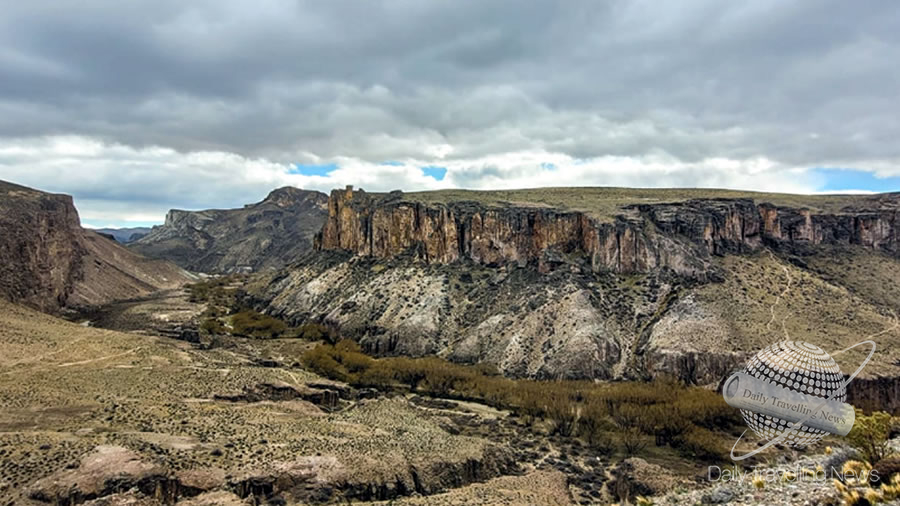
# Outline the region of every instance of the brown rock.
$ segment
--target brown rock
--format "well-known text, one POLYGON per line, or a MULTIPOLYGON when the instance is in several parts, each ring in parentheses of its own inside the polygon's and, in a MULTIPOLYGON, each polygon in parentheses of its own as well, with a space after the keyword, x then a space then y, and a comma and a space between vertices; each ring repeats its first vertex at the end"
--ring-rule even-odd
POLYGON ((567 254, 577 253, 589 259, 593 271, 642 272, 664 267, 694 277, 706 277, 711 266, 704 259, 711 255, 754 251, 765 245, 801 250, 820 244, 853 244, 900 254, 900 222, 895 201, 889 199, 867 209, 848 209, 842 214, 814 214, 811 210, 779 207, 742 198, 689 200, 670 204, 642 204, 623 207, 612 223, 598 220, 582 212, 531 206, 495 208, 472 202, 454 202, 430 204, 406 200, 397 192, 385 196, 349 189, 332 191, 328 204, 329 215, 316 241, 317 247, 324 250, 348 250, 358 255, 386 258, 409 252, 428 263, 449 263, 465 259, 488 265, 511 263, 521 265, 539 261, 549 250, 567 254))
POLYGON ((44 311, 55 312, 63 308, 102 304, 113 300, 138 297, 159 290, 177 287, 193 278, 188 273, 168 262, 147 260, 106 237, 81 228, 80 221, 71 196, 51 194, 0 181, 0 258, 0 297, 44 311))
POLYGON ((144 461, 135 453, 125 448, 117 446, 98 446, 93 452, 83 457, 78 468, 61 470, 37 481, 28 488, 27 495, 32 499, 59 504, 75 504, 128 490, 133 487, 138 487, 154 494, 168 495, 165 490, 165 482, 166 470, 160 466, 144 461))

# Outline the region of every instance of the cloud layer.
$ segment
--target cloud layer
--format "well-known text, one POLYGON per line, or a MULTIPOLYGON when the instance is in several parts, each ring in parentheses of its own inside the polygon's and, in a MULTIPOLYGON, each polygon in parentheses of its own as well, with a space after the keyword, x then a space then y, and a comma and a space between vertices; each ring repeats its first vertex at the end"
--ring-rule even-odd
POLYGON ((40 1, 8 3, 0 24, 0 178, 75 195, 83 215, 90 220, 159 221, 168 207, 226 207, 257 200, 274 186, 289 184, 325 190, 348 183, 372 189, 480 188, 554 185, 703 186, 809 192, 827 187, 821 167, 854 169, 885 177, 900 175, 900 44, 900 6, 889 0, 853 4, 841 1, 759 2, 744 3, 691 0, 668 5, 649 1, 571 2, 261 1, 252 3, 220 0, 213 2, 82 2, 68 9, 40 1), (295 164, 338 164, 327 176, 296 175, 295 164), (426 176, 421 167, 446 167, 443 179, 426 176))

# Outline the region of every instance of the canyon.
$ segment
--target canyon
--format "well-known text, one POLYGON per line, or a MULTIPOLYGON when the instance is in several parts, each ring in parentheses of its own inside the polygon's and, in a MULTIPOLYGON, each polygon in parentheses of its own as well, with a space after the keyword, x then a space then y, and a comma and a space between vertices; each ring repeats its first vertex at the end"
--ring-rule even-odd
MULTIPOLYGON (((693 490, 701 459, 671 445, 654 445, 642 460, 558 432, 555 423, 455 391, 435 397, 420 388, 388 382, 380 387, 336 379, 312 367, 305 357, 324 340, 349 338, 372 357, 439 357, 504 382, 530 386, 530 380, 595 380, 600 388, 684 383, 705 394, 762 347, 784 339, 810 341, 833 353, 866 338, 878 343, 878 355, 848 390, 849 402, 866 409, 899 411, 900 371, 900 282, 897 217, 900 195, 801 196, 713 190, 545 189, 493 192, 370 193, 349 188, 326 195, 283 187, 244 209, 169 212, 165 223, 127 246, 81 227, 72 198, 4 183, 0 187, 0 252, 7 260, 1 272, 0 333, 5 352, 0 358, 0 497, 24 504, 210 504, 398 501, 407 504, 612 502, 640 493, 662 494, 676 483, 693 490), (291 334, 249 337, 234 328, 238 310, 283 323, 291 334)), ((863 357, 851 352, 834 355, 846 375, 863 357)), ((715 442, 732 438, 727 423, 708 433, 715 442)))

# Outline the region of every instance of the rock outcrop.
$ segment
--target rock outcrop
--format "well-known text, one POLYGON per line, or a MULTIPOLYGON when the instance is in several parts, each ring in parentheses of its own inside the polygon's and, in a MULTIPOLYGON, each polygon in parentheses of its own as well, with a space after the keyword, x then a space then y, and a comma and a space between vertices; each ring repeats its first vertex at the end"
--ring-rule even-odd
POLYGON ((709 255, 752 252, 765 245, 799 251, 821 244, 850 244, 900 254, 900 195, 867 202, 870 207, 846 209, 839 214, 816 214, 807 209, 786 208, 745 198, 692 200, 663 204, 637 204, 625 206, 611 219, 600 219, 582 211, 571 211, 532 205, 489 206, 475 202, 424 203, 405 198, 402 193, 372 194, 350 188, 333 191, 328 202, 328 218, 316 240, 319 250, 347 250, 359 255, 387 258, 408 252, 429 263, 450 263, 464 259, 487 265, 535 263, 544 271, 549 264, 567 255, 580 255, 594 270, 624 273, 667 269, 692 277, 707 277, 709 255))
POLYGON ((213 273, 248 272, 282 267, 294 261, 311 248, 313 237, 325 222, 327 195, 317 192, 285 187, 273 191, 261 202, 238 209, 194 211, 172 210, 168 212, 164 224, 153 228, 149 234, 129 244, 130 248, 148 257, 170 260, 190 271, 213 273))
POLYGON ((47 193, 0 181, 0 258, 0 297, 45 311, 55 312, 63 308, 97 305, 118 299, 134 298, 157 290, 177 287, 193 278, 188 273, 168 262, 146 259, 106 237, 82 228, 71 196, 47 193))

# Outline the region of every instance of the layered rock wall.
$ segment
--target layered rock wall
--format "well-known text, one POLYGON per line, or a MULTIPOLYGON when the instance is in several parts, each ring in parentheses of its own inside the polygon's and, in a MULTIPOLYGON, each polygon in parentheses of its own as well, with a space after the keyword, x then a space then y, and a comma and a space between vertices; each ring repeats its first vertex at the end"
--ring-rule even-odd
POLYGON ((85 253, 80 241, 81 227, 71 196, 38 192, 27 188, 0 182, 0 256, 3 260, 0 264, 0 296, 46 311, 56 309, 64 303, 72 291, 80 269, 80 259, 85 253))
POLYGON ((899 254, 900 225, 896 209, 852 210, 839 214, 813 214, 810 210, 779 207, 746 199, 707 199, 670 203, 626 206, 612 221, 599 220, 584 212, 525 206, 490 207, 473 202, 452 202, 444 204, 428 204, 407 200, 398 192, 385 196, 347 189, 333 191, 328 202, 328 216, 316 242, 316 248, 327 250, 347 250, 363 256, 392 257, 409 252, 430 263, 449 263, 464 259, 486 264, 537 262, 542 267, 563 255, 576 254, 589 263, 593 271, 644 272, 659 268, 668 268, 683 275, 698 276, 707 270, 705 259, 712 255, 755 251, 764 245, 800 250, 820 244, 852 244, 899 254))

